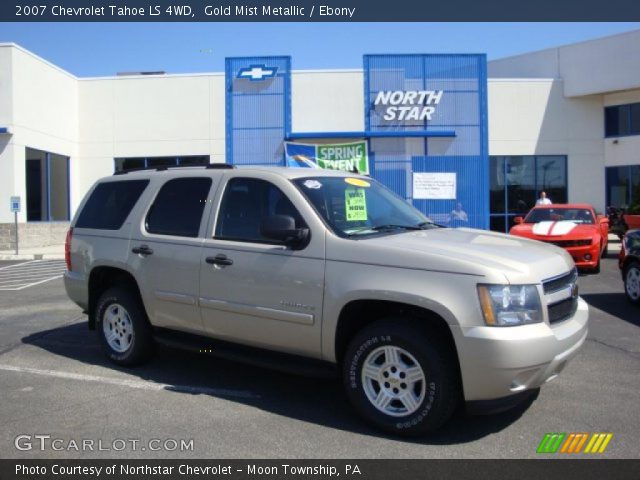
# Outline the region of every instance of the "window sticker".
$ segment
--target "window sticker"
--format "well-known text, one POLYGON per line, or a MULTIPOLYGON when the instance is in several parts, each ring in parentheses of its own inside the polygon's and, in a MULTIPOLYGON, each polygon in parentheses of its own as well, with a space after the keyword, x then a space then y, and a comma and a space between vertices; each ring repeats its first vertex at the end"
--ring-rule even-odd
POLYGON ((304 181, 304 185, 306 188, 313 189, 319 189, 323 186, 322 185, 319 181, 311 179, 304 181))
POLYGON ((364 189, 360 188, 347 188, 345 191, 345 206, 346 220, 349 222, 362 221, 366 221, 368 217, 367 214, 366 193, 364 189))
POLYGON ((365 188, 370 186, 370 183, 364 180, 358 178, 354 178, 348 177, 349 178, 345 178, 345 182, 351 185, 359 187, 365 187, 365 188))

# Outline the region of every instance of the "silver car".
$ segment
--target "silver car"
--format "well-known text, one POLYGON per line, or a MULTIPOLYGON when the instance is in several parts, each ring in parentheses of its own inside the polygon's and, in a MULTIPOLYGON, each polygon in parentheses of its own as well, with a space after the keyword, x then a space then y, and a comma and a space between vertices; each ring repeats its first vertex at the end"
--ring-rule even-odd
POLYGON ((487 231, 441 228, 372 178, 342 172, 300 168, 233 168, 224 164, 208 166, 131 172, 99 180, 87 194, 72 223, 66 244, 68 269, 64 280, 69 297, 87 312, 89 328, 96 329, 107 356, 119 365, 133 365, 150 359, 155 341, 168 339, 185 346, 214 345, 214 353, 238 351, 267 365, 294 366, 306 364, 340 373, 349 399, 357 410, 370 424, 393 434, 418 435, 433 431, 447 421, 462 400, 472 409, 503 409, 517 403, 557 376, 587 338, 588 306, 577 294, 577 274, 571 257, 561 248, 487 231))

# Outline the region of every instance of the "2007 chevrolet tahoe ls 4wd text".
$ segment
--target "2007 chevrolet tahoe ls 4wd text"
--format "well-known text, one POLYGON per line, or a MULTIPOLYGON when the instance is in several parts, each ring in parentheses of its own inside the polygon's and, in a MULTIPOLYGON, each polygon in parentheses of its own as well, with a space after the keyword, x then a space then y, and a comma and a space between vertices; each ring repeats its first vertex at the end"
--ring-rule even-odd
POLYGON ((99 180, 82 201, 67 237, 65 286, 70 298, 88 313, 89 326, 96 329, 106 354, 119 365, 134 365, 150 358, 156 338, 204 338, 215 345, 233 345, 268 356, 274 353, 297 365, 302 357, 341 370, 346 393, 357 411, 373 425, 388 432, 406 435, 424 434, 440 427, 462 400, 473 406, 507 407, 555 377, 578 350, 587 336, 588 308, 577 294, 575 263, 562 248, 482 230, 441 228, 372 178, 347 173, 309 168, 233 168, 227 165, 197 167, 131 172, 99 180))

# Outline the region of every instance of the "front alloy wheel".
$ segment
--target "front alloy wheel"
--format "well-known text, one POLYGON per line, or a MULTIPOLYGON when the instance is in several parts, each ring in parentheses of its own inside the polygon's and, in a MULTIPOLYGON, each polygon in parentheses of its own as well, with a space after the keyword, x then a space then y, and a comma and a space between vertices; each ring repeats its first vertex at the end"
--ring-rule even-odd
POLYGON ((630 302, 634 303, 640 303, 640 264, 635 262, 627 266, 625 269, 624 283, 626 296, 630 302))
POLYGON ((409 415, 415 412, 424 400, 426 393, 426 377, 419 363, 410 353, 402 348, 390 345, 377 348, 368 355, 362 368, 362 382, 365 393, 370 402, 381 412, 387 415, 398 417, 409 415))
POLYGON ((429 320, 394 317, 373 322, 356 334, 347 347, 342 363, 344 385, 348 397, 358 413, 372 425, 388 433, 405 436, 417 436, 436 430, 450 418, 460 398, 459 374, 454 350, 449 338, 444 333, 428 324, 429 320))

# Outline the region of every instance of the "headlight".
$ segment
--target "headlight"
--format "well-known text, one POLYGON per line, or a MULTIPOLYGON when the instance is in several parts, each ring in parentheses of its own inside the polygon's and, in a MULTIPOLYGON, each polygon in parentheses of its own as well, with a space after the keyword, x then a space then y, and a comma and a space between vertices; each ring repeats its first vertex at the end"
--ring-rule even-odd
POLYGON ((537 288, 533 285, 478 285, 478 291, 484 319, 487 325, 494 326, 515 326, 542 322, 543 318, 540 300, 537 288))

